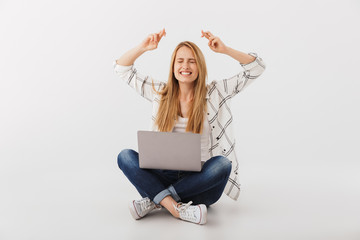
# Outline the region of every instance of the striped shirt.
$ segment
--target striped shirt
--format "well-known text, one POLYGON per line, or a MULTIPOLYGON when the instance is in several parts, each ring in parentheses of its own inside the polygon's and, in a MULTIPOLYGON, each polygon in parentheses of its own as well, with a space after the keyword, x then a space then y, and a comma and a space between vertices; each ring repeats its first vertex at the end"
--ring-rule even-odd
MULTIPOLYGON (((250 84, 258 77, 262 74, 265 69, 265 64, 261 58, 255 53, 248 53, 256 58, 253 62, 246 64, 239 64, 244 68, 241 72, 232 77, 218 81, 214 81, 206 85, 207 91, 206 100, 207 98, 207 117, 210 127, 210 140, 209 151, 210 157, 221 155, 226 157, 232 162, 232 170, 225 188, 224 193, 234 200, 238 199, 240 192, 240 187, 238 174, 239 166, 235 151, 235 140, 232 129, 233 121, 233 117, 229 106, 232 98, 250 84)), ((161 90, 166 84, 166 82, 157 81, 149 76, 138 73, 134 65, 126 66, 117 65, 115 60, 113 64, 115 74, 130 86, 139 94, 153 104, 151 124, 151 130, 155 131, 159 131, 155 125, 155 121, 159 106, 160 100, 160 96, 152 88, 152 80, 157 91, 161 90)))

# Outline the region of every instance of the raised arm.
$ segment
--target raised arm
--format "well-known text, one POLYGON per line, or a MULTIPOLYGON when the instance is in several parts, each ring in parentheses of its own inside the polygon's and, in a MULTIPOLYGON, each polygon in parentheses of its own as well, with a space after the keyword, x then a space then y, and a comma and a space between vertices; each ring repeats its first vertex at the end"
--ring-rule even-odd
POLYGON ((116 60, 116 64, 124 66, 129 66, 134 64, 135 60, 145 52, 151 50, 156 49, 162 37, 166 35, 165 29, 164 29, 159 32, 160 33, 149 34, 140 44, 123 54, 120 58, 116 60))
POLYGON ((237 50, 233 49, 232 48, 227 46, 225 52, 224 50, 224 54, 225 54, 233 58, 239 62, 244 65, 252 62, 255 60, 255 57, 251 55, 247 54, 237 50))
POLYGON ((218 82, 214 82, 214 84, 217 84, 218 89, 227 95, 231 97, 235 95, 251 83, 258 77, 262 74, 265 69, 265 64, 263 60, 255 53, 251 53, 247 54, 227 46, 220 40, 220 38, 215 36, 209 32, 202 31, 202 36, 209 40, 208 44, 211 50, 218 53, 222 53, 227 55, 238 61, 244 69, 242 72, 232 77, 218 82))
POLYGON ((205 37, 209 40, 208 44, 211 50, 218 53, 222 53, 228 55, 236 60, 242 64, 247 64, 253 62, 255 59, 255 57, 237 50, 233 49, 232 48, 227 46, 222 42, 220 38, 215 36, 210 32, 209 31, 205 32, 202 31, 202 36, 200 37, 205 37))
POLYGON ((140 44, 125 53, 118 59, 114 61, 113 65, 115 74, 123 81, 127 83, 131 87, 139 94, 143 97, 152 102, 154 92, 152 87, 154 86, 155 90, 159 91, 163 87, 164 83, 155 81, 149 76, 140 74, 134 66, 135 60, 145 52, 151 50, 156 49, 161 38, 166 34, 164 29, 157 33, 148 35, 140 44))

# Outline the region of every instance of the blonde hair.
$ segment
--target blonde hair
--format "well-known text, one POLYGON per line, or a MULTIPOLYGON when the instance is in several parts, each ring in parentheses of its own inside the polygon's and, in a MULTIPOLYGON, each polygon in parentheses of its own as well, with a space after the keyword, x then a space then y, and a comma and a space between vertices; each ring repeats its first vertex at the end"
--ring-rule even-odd
POLYGON ((177 50, 182 47, 185 46, 191 49, 195 57, 198 70, 198 76, 194 83, 194 97, 191 102, 191 106, 189 110, 189 115, 186 132, 202 133, 204 117, 206 110, 206 96, 207 92, 206 85, 207 71, 205 59, 203 54, 197 45, 189 41, 185 41, 178 44, 173 52, 171 59, 168 81, 164 88, 159 92, 155 90, 154 85, 153 86, 154 91, 161 95, 161 99, 155 123, 159 130, 163 132, 168 132, 172 130, 178 117, 181 113, 179 94, 180 90, 178 81, 175 77, 174 72, 174 66, 177 50))

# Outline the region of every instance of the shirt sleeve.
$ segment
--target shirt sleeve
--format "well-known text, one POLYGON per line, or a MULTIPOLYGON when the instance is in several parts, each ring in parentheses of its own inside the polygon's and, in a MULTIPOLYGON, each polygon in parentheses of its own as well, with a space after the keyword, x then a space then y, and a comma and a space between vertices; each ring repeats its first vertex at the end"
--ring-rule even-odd
POLYGON ((165 85, 165 83, 163 82, 155 81, 154 79, 147 75, 143 75, 137 71, 137 69, 133 66, 135 65, 126 66, 118 65, 115 60, 113 63, 114 73, 123 81, 125 82, 132 88, 140 95, 151 102, 153 101, 153 97, 156 93, 153 89, 153 84, 156 91, 160 91, 165 85))
POLYGON ((246 64, 239 64, 245 69, 241 72, 230 78, 219 81, 214 81, 214 82, 217 86, 217 88, 227 96, 233 97, 234 96, 248 86, 257 78, 264 72, 266 66, 265 65, 264 61, 255 53, 249 53, 247 54, 251 55, 255 57, 255 59, 253 62, 246 64))

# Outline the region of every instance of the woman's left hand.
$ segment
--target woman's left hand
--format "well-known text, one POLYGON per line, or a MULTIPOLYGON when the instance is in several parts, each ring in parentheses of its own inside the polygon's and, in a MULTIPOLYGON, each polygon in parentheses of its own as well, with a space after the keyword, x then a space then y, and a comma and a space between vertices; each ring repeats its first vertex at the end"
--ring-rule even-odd
POLYGON ((211 32, 207 31, 205 32, 201 30, 202 34, 201 38, 202 37, 206 37, 209 41, 208 44, 211 50, 213 50, 215 52, 221 53, 225 53, 227 46, 221 41, 219 37, 213 35, 211 32))

